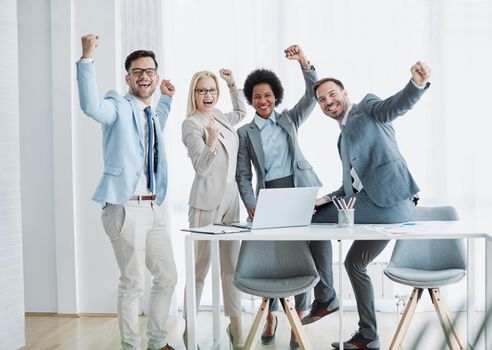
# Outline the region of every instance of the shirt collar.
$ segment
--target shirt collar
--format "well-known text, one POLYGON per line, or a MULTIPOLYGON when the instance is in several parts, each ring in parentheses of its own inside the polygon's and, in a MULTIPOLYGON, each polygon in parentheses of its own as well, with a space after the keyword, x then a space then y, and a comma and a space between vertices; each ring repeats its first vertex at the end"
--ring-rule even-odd
POLYGON ((348 118, 348 116, 352 108, 353 104, 350 104, 349 107, 346 112, 341 122, 340 123, 340 129, 343 126, 345 126, 348 118))
POLYGON ((269 122, 275 125, 276 123, 276 117, 274 111, 272 111, 272 112, 267 119, 265 119, 261 117, 256 113, 255 114, 254 120, 259 129, 262 130, 266 125, 269 122))
POLYGON ((130 99, 137 107, 140 111, 142 111, 149 105, 147 105, 142 101, 133 95, 132 94, 128 94, 130 95, 130 99))

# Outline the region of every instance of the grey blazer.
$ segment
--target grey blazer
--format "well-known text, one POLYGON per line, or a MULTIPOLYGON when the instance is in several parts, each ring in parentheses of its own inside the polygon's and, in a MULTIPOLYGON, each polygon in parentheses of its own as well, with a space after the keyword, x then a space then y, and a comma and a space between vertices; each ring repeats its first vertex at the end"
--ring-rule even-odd
MULTIPOLYGON (((314 68, 308 71, 303 70, 306 89, 303 96, 292 109, 286 109, 279 114, 274 110, 277 123, 287 132, 288 136, 289 148, 292 154, 292 165, 294 181, 296 187, 320 187, 321 183, 314 171, 310 163, 306 160, 301 151, 298 143, 297 134, 299 126, 305 121, 312 111, 316 104, 315 97, 312 88, 318 77, 314 68)), ((257 183, 256 188, 256 196, 260 189, 265 187, 265 181, 264 154, 260 131, 254 120, 238 129, 239 141, 239 147, 236 174, 236 179, 241 197, 247 209, 256 207, 256 197, 252 185, 252 173, 251 164, 253 164, 255 170, 257 183)))
MULTIPOLYGON (((410 198, 420 190, 417 186, 398 147, 395 136, 395 131, 391 122, 411 109, 424 93, 428 86, 423 89, 419 89, 410 81, 402 90, 387 99, 383 100, 372 94, 367 94, 360 103, 353 105, 348 117, 346 125, 342 130, 338 142, 339 155, 341 136, 345 138, 351 164, 357 173, 368 196, 377 206, 384 207, 392 206, 398 202, 410 198)), ((343 185, 338 189, 324 197, 345 196, 343 185)))
MULTIPOLYGON (((184 119, 182 126, 182 140, 187 149, 195 171, 195 176, 189 198, 189 206, 203 210, 211 210, 216 208, 223 197, 228 169, 228 157, 237 157, 237 154, 228 154, 229 150, 224 147, 217 147, 217 152, 213 152, 206 146, 207 132, 206 127, 208 123, 207 119, 198 112, 184 119)), ((231 98, 233 106, 233 111, 224 114, 217 109, 214 110, 214 118, 231 131, 237 140, 237 134, 233 126, 240 122, 246 115, 246 107, 244 95, 242 91, 231 92, 231 98)))

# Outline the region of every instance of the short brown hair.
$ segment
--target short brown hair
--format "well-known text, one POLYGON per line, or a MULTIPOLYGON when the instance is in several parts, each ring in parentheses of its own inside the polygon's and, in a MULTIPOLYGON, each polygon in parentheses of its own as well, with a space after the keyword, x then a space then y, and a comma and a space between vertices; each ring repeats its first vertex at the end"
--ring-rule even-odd
POLYGON ((327 82, 332 82, 338 86, 343 90, 345 89, 343 83, 339 80, 335 78, 327 77, 329 78, 323 78, 315 82, 315 83, 313 86, 313 91, 316 98, 317 101, 317 99, 316 92, 320 85, 321 85, 327 82))
POLYGON ((131 66, 131 63, 136 60, 143 57, 148 57, 152 58, 155 64, 155 69, 159 68, 158 67, 158 64, 156 60, 155 55, 153 51, 145 50, 137 50, 128 55, 125 61, 125 70, 128 72, 131 66))

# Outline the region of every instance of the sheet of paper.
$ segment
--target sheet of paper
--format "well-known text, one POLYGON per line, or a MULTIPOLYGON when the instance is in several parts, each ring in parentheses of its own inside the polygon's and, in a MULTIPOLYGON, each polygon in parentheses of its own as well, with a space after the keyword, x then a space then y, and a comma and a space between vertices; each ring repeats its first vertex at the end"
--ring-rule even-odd
POLYGON ((212 234, 224 234, 231 233, 246 232, 250 230, 248 229, 240 228, 229 226, 222 225, 218 225, 214 224, 215 225, 210 225, 202 227, 183 229, 181 230, 184 231, 197 233, 212 234))
POLYGON ((441 232, 445 227, 449 225, 449 222, 443 221, 422 221, 418 222, 408 222, 396 224, 382 224, 368 225, 364 227, 367 229, 382 232, 388 235, 388 236, 401 235, 412 233, 428 233, 441 232))

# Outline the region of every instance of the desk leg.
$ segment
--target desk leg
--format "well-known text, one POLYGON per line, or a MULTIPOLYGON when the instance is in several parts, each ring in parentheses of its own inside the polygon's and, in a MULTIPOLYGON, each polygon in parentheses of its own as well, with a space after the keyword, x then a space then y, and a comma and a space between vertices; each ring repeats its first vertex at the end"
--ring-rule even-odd
POLYGON ((476 316, 475 295, 475 241, 474 239, 467 239, 467 347, 470 348, 476 335, 475 320, 476 316))
POLYGON ((187 327, 187 350, 197 350, 196 327, 196 299, 195 276, 195 268, 194 245, 194 240, 190 239, 188 235, 185 238, 185 258, 186 280, 186 297, 187 309, 186 313, 187 327))
POLYGON ((211 244, 212 284, 212 291, 213 313, 213 336, 214 348, 218 348, 220 340, 220 284, 219 261, 219 241, 213 240, 210 242, 211 244))
POLYGON ((339 246, 339 269, 338 273, 339 283, 339 346, 340 344, 339 350, 343 350, 344 346, 343 341, 344 343, 343 336, 343 275, 343 247, 342 240, 338 240, 339 246))
MULTIPOLYGON (((486 298, 485 303, 485 317, 487 317, 488 313, 492 312, 492 236, 488 236, 486 239, 486 271, 485 294, 486 298)), ((492 318, 488 317, 488 322, 485 326, 485 349, 492 349, 492 318)))

